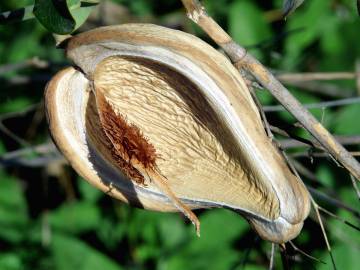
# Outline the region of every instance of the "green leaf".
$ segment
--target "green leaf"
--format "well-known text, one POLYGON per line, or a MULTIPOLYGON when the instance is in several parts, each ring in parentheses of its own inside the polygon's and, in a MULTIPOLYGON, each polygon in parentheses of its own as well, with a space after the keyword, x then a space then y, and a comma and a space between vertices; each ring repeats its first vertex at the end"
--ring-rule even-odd
MULTIPOLYGON (((196 238, 193 227, 191 230, 191 236, 182 243, 181 237, 177 236, 177 247, 170 248, 166 254, 166 261, 160 262, 163 269, 186 269, 190 270, 194 269, 231 269, 241 256, 241 251, 237 250, 233 247, 235 241, 238 239, 250 228, 247 222, 239 215, 231 211, 223 209, 214 209, 206 212, 200 216, 201 226, 201 238, 196 238), (188 258, 186 261, 182 258, 188 258)), ((169 231, 168 235, 163 235, 170 238, 173 235, 169 231)))
POLYGON ((309 1, 308 5, 294 14, 288 21, 286 28, 286 32, 293 33, 286 38, 285 49, 285 53, 287 56, 284 60, 284 68, 288 70, 292 68, 298 64, 299 60, 298 58, 304 57, 304 50, 318 39, 322 33, 326 31, 329 27, 329 25, 332 20, 328 21, 333 17, 330 8, 330 2, 327 0, 318 0, 314 1, 309 1))
POLYGON ((341 109, 336 116, 333 122, 333 126, 332 127, 334 131, 334 133, 338 134, 351 135, 359 134, 360 132, 360 125, 356 124, 358 120, 360 113, 360 105, 358 104, 352 104, 354 105, 349 105, 341 109))
POLYGON ((24 269, 24 267, 22 264, 21 260, 17 254, 13 253, 4 253, 0 255, 0 269, 5 270, 11 270, 24 269))
POLYGON ((78 177, 78 179, 77 184, 78 182, 80 192, 83 198, 87 201, 94 202, 98 200, 103 194, 102 192, 93 186, 88 183, 87 181, 80 177, 78 177))
POLYGON ((86 231, 97 228, 99 224, 101 219, 99 209, 93 204, 85 202, 76 202, 63 205, 62 207, 54 211, 49 214, 49 220, 51 225, 55 228, 65 231, 74 233, 78 233, 86 231))
POLYGON ((0 173, 0 186, 1 184, 0 193, 0 222, 10 224, 24 224, 27 220, 27 209, 26 202, 23 191, 18 181, 10 177, 3 173, 0 173))
POLYGON ((272 33, 269 25, 266 21, 263 13, 254 3, 254 1, 247 1, 239 0, 231 4, 229 8, 229 32, 236 42, 240 43, 243 46, 252 46, 257 45, 261 42, 267 39, 271 38, 272 33))
POLYGON ((76 23, 71 14, 67 5, 67 2, 58 0, 48 1, 50 0, 35 0, 34 11, 33 9, 34 14, 41 24, 50 31, 54 33, 61 34, 67 34, 72 32, 75 28, 76 23))
POLYGON ((34 11, 33 9, 34 14, 41 24, 50 31, 57 34, 69 34, 75 30, 83 24, 90 14, 93 8, 99 1, 91 1, 69 0, 51 0, 53 1, 45 0, 35 0, 34 11))
POLYGON ((171 250, 182 244, 187 238, 187 232, 186 234, 187 229, 182 219, 181 219, 177 216, 173 215, 175 216, 169 216, 169 217, 165 219, 161 219, 159 223, 159 235, 161 239, 161 242, 163 247, 171 250))
POLYGON ((317 179, 327 187, 334 187, 335 181, 335 179, 333 173, 330 169, 329 166, 321 165, 317 168, 316 174, 317 178, 317 179))
POLYGON ((87 19, 94 8, 96 4, 98 4, 100 0, 96 0, 90 1, 92 0, 89 0, 85 1, 81 1, 79 6, 76 5, 75 8, 70 9, 70 12, 75 21, 75 26, 74 30, 78 29, 86 20, 87 19))
POLYGON ((230 246, 235 237, 239 236, 243 233, 250 228, 247 222, 239 215, 231 211, 222 209, 215 209, 207 212, 201 216, 201 236, 198 240, 193 242, 192 249, 200 251, 218 249, 224 248, 226 246, 230 246), (226 223, 226 230, 220 230, 224 225, 226 223))
POLYGON ((17 97, 14 99, 9 99, 2 103, 0 101, 0 113, 4 113, 20 111, 21 110, 32 104, 31 100, 27 97, 23 96, 24 97, 17 97))
POLYGON ((96 227, 96 232, 98 237, 102 242, 108 249, 113 250, 118 244, 126 235, 125 236, 126 231, 126 227, 123 223, 116 220, 115 221, 109 218, 104 217, 101 221, 101 226, 96 227))
POLYGON ((61 234, 57 233, 53 235, 53 239, 51 247, 55 262, 56 268, 58 270, 67 270, 71 269, 82 270, 96 270, 100 269, 113 270, 119 270, 123 268, 118 265, 114 261, 90 246, 76 238, 61 234))
POLYGON ((23 239, 24 235, 24 228, 26 227, 28 220, 27 208, 23 190, 22 189, 19 182, 15 179, 10 177, 4 173, 0 171, 0 229, 0 238, 13 243, 18 243, 23 239))

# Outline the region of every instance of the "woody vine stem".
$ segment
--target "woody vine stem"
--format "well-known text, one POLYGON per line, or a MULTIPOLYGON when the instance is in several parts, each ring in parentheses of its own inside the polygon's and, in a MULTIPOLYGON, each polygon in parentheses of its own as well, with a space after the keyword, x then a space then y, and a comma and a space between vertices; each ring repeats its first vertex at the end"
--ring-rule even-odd
POLYGON ((275 77, 271 72, 267 70, 264 66, 243 48, 239 44, 235 43, 229 35, 207 14, 204 6, 197 0, 181 0, 187 11, 187 16, 208 34, 225 52, 230 58, 236 68, 240 71, 244 70, 248 72, 260 82, 264 88, 268 89, 271 93, 304 127, 331 155, 335 159, 341 164, 358 180, 360 179, 360 164, 322 125, 275 77))

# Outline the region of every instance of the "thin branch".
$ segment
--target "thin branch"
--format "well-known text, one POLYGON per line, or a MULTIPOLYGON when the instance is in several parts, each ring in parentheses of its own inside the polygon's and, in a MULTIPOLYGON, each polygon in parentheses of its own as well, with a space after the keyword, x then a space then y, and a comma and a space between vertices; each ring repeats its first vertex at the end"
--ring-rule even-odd
POLYGON ((30 145, 27 141, 21 138, 14 133, 9 129, 0 121, 0 131, 1 131, 12 139, 17 143, 23 147, 26 147, 30 145))
MULTIPOLYGON (((301 146, 306 146, 315 148, 323 150, 325 149, 315 140, 309 140, 296 135, 290 132, 275 126, 270 126, 271 131, 272 131, 282 136, 290 138, 294 141, 294 145, 296 141, 296 143, 301 144, 301 146)), ((283 144, 281 140, 279 142, 278 140, 280 148, 282 149, 286 149, 286 143, 283 144)))
POLYGON ((12 112, 5 113, 0 115, 0 121, 2 121, 9 118, 20 117, 21 117, 27 114, 32 111, 36 110, 40 106, 42 105, 42 102, 38 102, 30 105, 26 107, 21 110, 12 112))
POLYGON ((52 162, 63 160, 63 156, 58 152, 54 144, 51 142, 36 146, 28 147, 10 152, 3 154, 0 158, 0 167, 18 166, 25 167, 40 167, 45 166, 52 162), (28 156, 33 154, 39 155, 41 156, 31 157, 29 158, 28 156))
POLYGON ((360 58, 356 60, 355 65, 355 69, 357 74, 356 79, 356 84, 357 94, 360 95, 360 58))
POLYGON ((283 268, 284 270, 288 270, 292 269, 290 267, 290 263, 288 257, 286 246, 286 243, 283 244, 278 246, 280 246, 280 251, 281 257, 283 268))
POLYGON ((323 83, 307 81, 305 82, 298 81, 295 81, 291 82, 282 82, 286 85, 296 87, 309 92, 335 98, 346 98, 353 97, 355 93, 355 90, 342 87, 329 83, 323 83))
POLYGON ((312 204, 318 219, 320 227, 322 231, 323 235, 327 248, 328 251, 330 255, 332 263, 334 269, 336 269, 336 267, 334 259, 332 254, 332 250, 328 240, 328 238, 323 224, 320 213, 319 212, 319 207, 315 201, 311 197, 311 202, 312 204))
POLYGON ((271 252, 270 257, 269 270, 273 270, 275 269, 274 266, 275 266, 274 262, 275 256, 275 247, 276 247, 275 243, 271 243, 271 252))
POLYGON ((285 83, 288 82, 298 82, 321 80, 341 80, 354 79, 358 76, 356 72, 310 72, 308 73, 281 73, 275 74, 276 78, 281 81, 285 83))
MULTIPOLYGON (((302 152, 298 153, 293 153, 289 154, 290 156, 294 158, 307 157, 312 158, 310 157, 325 158, 331 158, 331 156, 329 153, 325 152, 310 152, 312 153, 306 152, 302 152)), ((351 151, 349 152, 348 153, 353 157, 360 157, 360 151, 351 151)))
POLYGON ((35 74, 31 76, 22 75, 18 75, 12 76, 9 78, 0 78, 0 82, 6 87, 20 85, 28 84, 33 83, 46 83, 50 80, 52 75, 50 74, 35 74))
POLYGON ((33 6, 29 6, 12 11, 8 11, 1 13, 0 14, 0 25, 2 24, 13 23, 11 22, 22 21, 27 20, 35 17, 33 12, 34 6, 32 5, 33 6))
POLYGON ((357 183, 353 176, 351 174, 350 177, 354 188, 356 192, 358 198, 360 201, 360 191, 357 185, 357 183))
POLYGON ((308 254, 300 249, 291 241, 289 241, 290 244, 295 251, 298 252, 308 258, 312 260, 314 260, 323 264, 326 264, 326 262, 325 262, 320 259, 314 257, 308 254))
POLYGON ((319 210, 328 215, 338 220, 358 231, 360 231, 360 227, 357 226, 342 218, 326 209, 320 206, 318 206, 319 210))
MULTIPOLYGON (((310 109, 318 109, 334 107, 348 105, 360 103, 360 97, 354 97, 350 98, 342 99, 331 101, 329 101, 314 103, 305 104, 301 105, 305 108, 310 109)), ((267 112, 272 112, 285 111, 286 109, 281 105, 277 105, 273 106, 263 106, 264 111, 267 112)))
POLYGON ((317 189, 307 186, 307 188, 311 194, 313 196, 330 204, 339 208, 341 208, 348 211, 350 213, 356 218, 360 220, 360 212, 359 212, 356 210, 347 205, 333 197, 331 197, 328 195, 317 190, 317 189))
POLYGON ((206 32, 227 54, 238 69, 246 69, 266 88, 270 91, 273 95, 289 112, 295 116, 298 120, 324 147, 335 158, 347 168, 351 174, 355 176, 359 181, 360 177, 360 165, 356 159, 340 144, 330 134, 313 115, 308 112, 301 104, 261 63, 248 53, 245 49, 234 42, 231 38, 211 17, 207 15, 205 9, 198 0, 181 0, 186 9, 188 17, 192 20, 206 32))
POLYGON ((300 174, 304 176, 309 180, 314 183, 322 185, 322 183, 317 179, 316 175, 312 173, 309 169, 300 162, 294 159, 290 158, 290 160, 293 164, 295 168, 299 173, 300 174))
POLYGON ((29 67, 33 67, 41 69, 46 68, 50 65, 49 64, 47 61, 42 60, 37 57, 33 57, 33 58, 25 60, 21 62, 16 63, 6 64, 0 66, 0 75, 6 73, 15 71, 29 67))
MULTIPOLYGON (((309 146, 307 143, 300 141, 296 139, 283 139, 278 141, 280 143, 282 148, 285 149, 289 149, 309 146)), ((335 135, 336 140, 343 145, 360 145, 360 137, 359 135, 351 136, 337 136, 335 135)), ((318 142, 314 140, 310 140, 316 148, 321 147, 321 148, 318 149, 323 149, 321 146, 316 144, 318 142)))
MULTIPOLYGON (((313 197, 315 197, 331 205, 349 212, 349 213, 353 215, 353 217, 358 219, 359 221, 360 219, 360 212, 359 212, 336 198, 335 192, 333 190, 329 190, 330 195, 326 193, 320 191, 308 185, 307 184, 307 188, 313 197)), ((291 159, 290 160, 291 162, 299 173, 304 176, 309 180, 317 184, 323 185, 318 179, 315 174, 314 174, 299 162, 295 160, 291 159)))

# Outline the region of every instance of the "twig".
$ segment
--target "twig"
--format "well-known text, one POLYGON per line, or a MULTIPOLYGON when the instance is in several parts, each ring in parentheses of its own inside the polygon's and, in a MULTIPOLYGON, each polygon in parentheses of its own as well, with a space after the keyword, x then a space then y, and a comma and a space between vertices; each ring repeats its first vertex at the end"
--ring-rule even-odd
POLYGON ((32 5, 33 6, 29 6, 12 11, 8 11, 6 12, 0 13, 0 24, 12 23, 13 22, 18 21, 22 21, 34 18, 34 14, 33 13, 34 6, 32 5))
POLYGON ((360 191, 357 185, 357 183, 353 176, 351 174, 350 177, 354 188, 356 192, 358 198, 360 201, 360 191))
POLYGON ((47 210, 44 210, 42 215, 41 218, 41 243, 44 248, 48 248, 51 242, 52 234, 51 225, 50 227, 49 220, 49 214, 47 210))
MULTIPOLYGON (((289 154, 290 156, 294 158, 305 157, 309 157, 326 158, 331 157, 331 155, 329 153, 325 152, 310 152, 312 153, 306 152, 301 152, 299 153, 293 153, 289 154)), ((360 155, 360 151, 352 151, 348 152, 352 157, 359 157, 360 155)))
POLYGON ((275 243, 271 243, 271 253, 270 257, 269 270, 274 270, 275 268, 274 269, 275 263, 274 265, 275 251, 275 243))
POLYGON ((357 74, 356 79, 356 84, 357 94, 360 95, 360 59, 357 59, 355 63, 355 69, 357 74))
POLYGON ((42 167, 46 166, 51 163, 63 160, 63 157, 59 154, 55 154, 53 155, 49 155, 28 159, 30 158, 21 157, 14 159, 4 160, 1 156, 0 159, 0 168, 3 167, 24 167, 35 168, 42 167))
MULTIPOLYGON (((315 197, 337 208, 340 208, 349 212, 356 218, 360 220, 360 212, 352 208, 336 198, 335 193, 334 191, 330 190, 329 191, 330 195, 326 193, 324 193, 308 185, 307 184, 307 188, 313 197, 315 197)), ((316 175, 315 175, 299 162, 295 160, 291 159, 290 160, 291 162, 299 173, 304 176, 308 179, 317 184, 324 185, 317 179, 316 175)))
POLYGON ((14 133, 3 124, 1 120, 0 123, 0 130, 5 134, 15 141, 15 142, 24 147, 26 147, 30 145, 27 141, 21 138, 14 133))
MULTIPOLYGON (((302 145, 311 147, 323 150, 325 149, 316 141, 314 140, 309 140, 296 135, 290 132, 275 126, 270 126, 271 131, 272 131, 282 136, 290 138, 296 142, 297 142, 302 145)), ((286 149, 285 145, 283 145, 281 141, 278 141, 279 145, 281 148, 282 149, 286 149)))
POLYGON ((306 81, 323 80, 338 80, 351 79, 355 79, 357 76, 357 72, 313 72, 309 73, 281 73, 275 74, 276 78, 281 81, 285 83, 288 82, 300 81, 302 82, 306 81))
POLYGON ((27 147, 31 145, 25 140, 21 138, 15 134, 10 130, 3 124, 3 120, 14 117, 22 116, 37 108, 38 108, 40 103, 36 103, 29 106, 20 111, 13 112, 7 113, 0 115, 0 130, 19 144, 23 146, 23 147, 27 147))
POLYGON ((318 206, 319 210, 334 218, 338 220, 358 231, 360 231, 360 228, 357 226, 340 217, 326 209, 320 206, 318 206))
POLYGON ((293 164, 295 168, 299 173, 300 174, 306 177, 306 178, 314 183, 323 185, 322 184, 317 178, 315 174, 314 174, 306 167, 301 163, 294 159, 290 158, 290 160, 293 164))
POLYGON ((283 244, 278 246, 280 246, 280 251, 281 257, 283 268, 284 270, 288 270, 292 269, 290 267, 290 263, 288 257, 286 246, 286 243, 283 244))
POLYGON ((341 208, 348 211, 349 212, 356 218, 360 220, 360 212, 359 212, 356 210, 347 205, 333 197, 331 197, 326 194, 321 192, 314 188, 307 186, 308 189, 312 196, 313 196, 339 208, 341 208))
POLYGON ((315 201, 311 197, 311 202, 313 206, 319 222, 320 227, 322 231, 327 248, 328 251, 330 255, 332 263, 334 269, 336 269, 336 267, 334 259, 332 254, 332 250, 328 240, 326 232, 322 221, 321 216, 319 212, 319 207, 315 201))
POLYGON ((0 121, 2 121, 9 118, 20 117, 25 115, 32 111, 37 109, 43 103, 39 102, 37 103, 35 103, 28 106, 19 111, 17 111, 6 113, 0 115, 0 121))
MULTIPOLYGON (((283 139, 278 141, 280 143, 282 148, 285 149, 289 149, 309 146, 308 144, 303 142, 296 139, 283 139)), ((343 145, 360 145, 360 137, 359 135, 351 136, 337 136, 335 135, 336 140, 343 145)), ((318 147, 316 148, 321 147, 321 148, 318 149, 323 149, 321 146, 316 144, 317 142, 318 141, 310 140, 313 144, 313 146, 318 147)))
MULTIPOLYGON (((301 105, 305 108, 310 109, 317 109, 333 107, 334 107, 353 104, 360 103, 360 97, 354 97, 350 98, 342 99, 331 101, 329 101, 314 103, 305 104, 301 105)), ((264 111, 267 112, 272 112, 285 111, 286 109, 281 105, 277 105, 273 106, 263 106, 264 111)))
POLYGON ((45 166, 52 162, 62 160, 63 156, 58 152, 54 144, 52 143, 47 143, 32 147, 28 147, 10 152, 6 153, 0 157, 0 167, 16 166, 31 167, 40 167, 45 166), (37 154, 42 156, 37 157, 27 158, 27 156, 32 154, 37 154))
POLYGON ((12 86, 28 84, 33 83, 44 83, 48 82, 51 77, 51 75, 45 74, 35 74, 31 76, 15 75, 10 78, 6 79, 0 78, 0 82, 4 81, 5 87, 12 86))
POLYGON ((46 61, 42 60, 37 57, 33 57, 33 58, 25 60, 21 62, 9 64, 7 64, 0 66, 0 75, 6 73, 15 71, 21 69, 29 67, 33 67, 43 69, 43 68, 47 68, 49 65, 50 64, 46 61))
POLYGON ((266 88, 270 91, 273 95, 290 113, 294 115, 303 126, 323 145, 326 150, 330 152, 332 156, 341 162, 349 171, 353 175, 359 180, 360 178, 360 165, 355 158, 350 155, 344 147, 335 140, 332 136, 319 122, 316 118, 305 109, 297 99, 293 97, 287 89, 256 59, 249 54, 245 49, 234 42, 231 38, 211 17, 207 15, 205 9, 198 0, 181 0, 186 9, 188 17, 192 20, 206 32, 227 54, 238 69, 246 69, 266 88))
POLYGON ((291 241, 289 241, 290 244, 295 251, 298 252, 308 258, 312 260, 314 260, 321 263, 326 264, 326 262, 325 262, 320 259, 314 257, 308 254, 300 249, 291 241))
POLYGON ((348 98, 354 96, 355 91, 353 89, 343 88, 345 87, 340 87, 336 85, 328 83, 324 83, 314 82, 309 81, 305 82, 298 81, 294 81, 292 82, 282 82, 286 85, 293 86, 309 92, 326 96, 337 98, 348 98))

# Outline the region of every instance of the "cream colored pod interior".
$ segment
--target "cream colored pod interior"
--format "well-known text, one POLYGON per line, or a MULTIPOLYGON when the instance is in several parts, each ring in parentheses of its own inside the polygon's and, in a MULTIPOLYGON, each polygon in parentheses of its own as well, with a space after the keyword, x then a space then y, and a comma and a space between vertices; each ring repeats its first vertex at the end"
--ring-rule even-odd
POLYGON ((266 135, 257 109, 242 78, 230 62, 220 53, 196 37, 186 33, 150 24, 126 24, 100 28, 74 36, 66 42, 66 53, 75 65, 61 71, 49 82, 46 92, 46 107, 51 133, 56 144, 75 170, 90 183, 113 197, 139 207, 159 211, 173 211, 182 210, 181 205, 190 209, 221 207, 232 209, 244 216, 263 239, 279 243, 289 241, 298 235, 309 212, 309 196, 304 184, 295 177, 279 152, 266 135), (167 188, 166 192, 158 186, 155 173, 167 188), (167 194, 173 194, 179 201, 170 198, 167 194))

